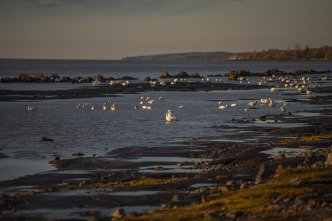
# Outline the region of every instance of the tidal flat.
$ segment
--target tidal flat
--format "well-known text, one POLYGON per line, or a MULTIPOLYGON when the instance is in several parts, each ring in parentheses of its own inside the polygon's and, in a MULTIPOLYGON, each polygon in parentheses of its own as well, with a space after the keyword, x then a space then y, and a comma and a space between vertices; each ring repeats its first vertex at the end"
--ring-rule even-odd
MULTIPOLYGON (((13 141, 1 147, 1 160, 12 160, 25 153, 32 161, 37 159, 47 161, 45 170, 11 179, 0 181, 0 218, 8 220, 190 220, 271 220, 329 219, 332 214, 331 187, 332 167, 331 100, 331 78, 329 74, 323 74, 305 76, 304 83, 302 77, 272 76, 260 85, 262 78, 246 79, 240 77, 234 81, 224 79, 220 82, 188 80, 167 81, 166 86, 160 84, 152 87, 150 82, 132 83, 126 86, 120 84, 116 86, 102 85, 91 88, 56 90, 29 90, 23 91, 1 90, 2 110, 8 110, 7 117, 13 111, 29 123, 37 123, 36 127, 21 128, 34 130, 35 144, 31 143, 29 148, 22 148, 22 143, 13 141), (165 108, 171 108, 179 118, 178 122, 165 123, 165 108), (122 127, 134 127, 134 123, 143 126, 124 134, 122 127), (298 81, 299 87, 289 86, 285 87, 285 80, 298 81), (61 132, 63 125, 69 128, 65 135, 61 132), (142 109, 143 105, 152 105, 152 110, 142 109), (112 111, 110 106, 117 102, 117 109, 112 111), (271 106, 264 101, 270 98, 273 102, 271 106), (217 107, 226 104, 230 107, 223 109, 217 107), (65 112, 68 116, 64 114, 58 119, 59 112, 65 112), (27 110, 28 103, 35 109, 27 110), (109 109, 101 110, 103 104, 109 109), (150 104, 148 97, 155 100, 150 104), (92 111, 91 106, 100 108, 92 111), (87 135, 94 132, 94 138, 87 135), (43 135, 49 139, 42 141, 43 135), (231 107, 234 102, 237 106, 231 107), (76 129, 80 127, 89 129, 76 129), (126 139, 126 144, 121 146, 126 139)), ((2 120, 6 125, 15 127, 21 123, 2 120)), ((3 133, 9 137, 14 130, 3 133)))

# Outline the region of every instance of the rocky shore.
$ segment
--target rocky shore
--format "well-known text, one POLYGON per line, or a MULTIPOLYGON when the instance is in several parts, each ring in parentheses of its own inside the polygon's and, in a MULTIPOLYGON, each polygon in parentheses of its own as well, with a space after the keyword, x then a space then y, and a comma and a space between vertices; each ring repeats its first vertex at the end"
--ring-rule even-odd
MULTIPOLYGON (((115 149, 105 156, 77 157, 66 159, 57 158, 50 162, 62 173, 43 173, 0 183, 1 190, 24 186, 34 186, 31 190, 12 192, 5 192, 0 195, 0 217, 7 220, 44 220, 42 212, 29 215, 22 215, 21 211, 34 209, 39 210, 56 210, 78 206, 81 210, 75 214, 81 219, 98 220, 168 220, 238 220, 301 220, 306 216, 305 220, 329 220, 332 213, 332 167, 332 140, 330 115, 326 116, 331 110, 327 109, 322 116, 306 117, 268 116, 269 119, 282 119, 288 122, 307 122, 309 126, 296 128, 284 128, 280 129, 264 127, 247 127, 243 126, 242 130, 247 130, 246 135, 235 134, 228 137, 233 139, 254 138, 263 134, 267 135, 258 142, 245 143, 200 141, 195 139, 170 148, 147 147, 115 149), (159 208, 140 212, 128 212, 124 207, 149 205, 159 208), (111 208, 119 208, 106 216, 97 209, 102 207, 111 208), (158 162, 158 157, 169 158, 169 161, 158 162), (80 173, 70 173, 76 170, 94 172, 80 173), (182 161, 172 161, 172 158, 186 158, 182 161), (286 134, 295 138, 282 138, 286 134), (130 193, 125 198, 121 193, 130 193), (180 172, 173 172, 177 167, 180 172)), ((224 127, 220 125, 216 129, 224 127)))
MULTIPOLYGON (((316 96, 302 101, 294 100, 288 102, 305 102, 324 105, 324 110, 299 113, 260 116, 256 119, 249 118, 237 119, 236 126, 214 125, 210 127, 216 130, 231 129, 244 131, 241 133, 221 135, 221 141, 213 141, 209 138, 202 140, 194 138, 165 147, 135 147, 115 149, 104 155, 80 156, 63 159, 56 157, 50 162, 57 170, 0 182, 0 218, 6 220, 160 220, 332 220, 332 169, 331 96, 316 96), (271 121, 296 124, 301 123, 300 127, 263 127, 247 124, 258 120, 263 121, 271 121)), ((189 82, 179 81, 175 84, 157 85, 151 87, 150 83, 131 83, 126 86, 101 86, 91 89, 81 89, 58 91, 1 91, 1 101, 18 99, 8 98, 11 93, 19 94, 26 99, 52 99, 46 96, 55 95, 59 98, 96 97, 112 93, 135 93, 143 91, 163 90, 168 91, 186 91, 238 89, 254 89, 268 87, 264 85, 189 82)), ((318 87, 314 89, 318 93, 331 93, 331 87, 318 87)))

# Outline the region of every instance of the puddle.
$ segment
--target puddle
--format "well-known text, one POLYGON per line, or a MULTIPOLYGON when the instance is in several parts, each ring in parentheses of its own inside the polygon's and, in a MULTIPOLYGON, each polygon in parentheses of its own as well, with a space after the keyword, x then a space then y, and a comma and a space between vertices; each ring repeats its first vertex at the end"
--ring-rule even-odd
POLYGON ((100 194, 104 195, 109 194, 112 189, 111 188, 107 190, 105 189, 82 189, 72 190, 58 191, 42 193, 39 195, 45 195, 50 196, 54 195, 55 196, 75 196, 96 195, 100 194))
POLYGON ((325 115, 321 113, 304 112, 296 112, 298 113, 294 113, 293 115, 298 116, 310 117, 321 116, 331 116, 329 115, 325 115))
POLYGON ((262 120, 258 119, 254 121, 256 122, 254 123, 261 123, 259 124, 270 123, 284 123, 284 121, 280 121, 272 119, 262 120))
POLYGON ((260 152, 266 154, 271 155, 268 157, 272 158, 276 156, 281 154, 285 154, 285 157, 288 158, 295 156, 301 153, 311 151, 308 149, 309 150, 302 148, 285 148, 277 147, 269 150, 262 151, 260 152))
POLYGON ((1 159, 0 162, 0 181, 9 180, 15 179, 21 177, 28 175, 31 175, 43 172, 55 170, 55 168, 50 165, 47 160, 39 160, 17 159, 12 159, 14 158, 8 159, 9 158, 5 159, 1 159))
POLYGON ((195 183, 197 184, 193 184, 188 187, 191 188, 195 189, 203 187, 214 186, 219 185, 215 183, 195 183))
POLYGON ((287 128, 302 127, 307 125, 309 124, 303 123, 290 123, 278 122, 274 122, 273 120, 273 123, 264 121, 260 122, 258 121, 260 120, 256 120, 255 123, 259 124, 259 126, 268 127, 274 127, 287 128))
POLYGON ((109 193, 109 195, 118 196, 136 196, 153 195, 159 193, 166 193, 162 191, 124 191, 122 192, 113 192, 109 193))
POLYGON ((2 189, 0 189, 1 193, 7 194, 8 195, 13 196, 18 192, 25 192, 38 191, 39 189, 34 186, 16 186, 14 187, 10 187, 2 189))
POLYGON ((143 158, 133 159, 129 161, 140 162, 172 162, 176 163, 181 162, 198 162, 205 161, 209 161, 212 159, 204 158, 194 158, 176 157, 141 157, 143 158))
POLYGON ((203 171, 203 169, 198 169, 194 168, 191 166, 185 166, 179 167, 176 165, 156 165, 153 167, 149 166, 145 167, 140 167, 139 170, 140 172, 155 173, 184 173, 182 172, 191 173, 198 173, 203 171), (155 167, 159 167, 162 169, 157 170, 156 171, 155 167))
POLYGON ((160 209, 160 206, 143 205, 141 206, 127 206, 112 208, 109 213, 104 214, 102 213, 105 217, 110 216, 108 215, 112 213, 117 209, 124 209, 124 212, 127 213, 132 213, 130 212, 139 213, 144 213, 144 211, 147 211, 156 209, 160 209))
POLYGON ((220 142, 233 143, 242 143, 246 141, 244 140, 240 140, 226 139, 213 139, 208 141, 216 142, 220 142))

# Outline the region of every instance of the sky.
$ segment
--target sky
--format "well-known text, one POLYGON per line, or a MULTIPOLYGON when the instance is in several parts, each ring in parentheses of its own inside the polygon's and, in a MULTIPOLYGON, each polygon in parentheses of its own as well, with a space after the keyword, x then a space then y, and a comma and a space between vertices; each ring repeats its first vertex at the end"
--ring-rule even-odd
POLYGON ((211 52, 218 51, 237 52, 260 51, 266 49, 293 49, 297 43, 303 47, 308 46, 313 48, 328 45, 332 46, 332 0, 326 0, 161 0, 0 0, 0 58, 75 59, 103 59, 108 60, 121 59, 128 56, 189 52, 211 52))

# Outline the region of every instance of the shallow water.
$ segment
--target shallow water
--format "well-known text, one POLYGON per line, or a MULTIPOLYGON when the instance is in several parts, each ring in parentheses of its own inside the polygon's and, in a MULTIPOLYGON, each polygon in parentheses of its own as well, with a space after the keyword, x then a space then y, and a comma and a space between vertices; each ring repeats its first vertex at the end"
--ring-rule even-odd
MULTIPOLYGON (((101 98, 79 99, 0 102, 0 135, 0 154, 10 157, 0 159, 0 168, 7 168, 0 171, 1 180, 11 179, 28 174, 33 174, 50 170, 47 161, 53 160, 56 155, 62 158, 71 157, 75 154, 80 153, 89 156, 96 154, 102 156, 113 149, 120 148, 145 146, 149 147, 179 145, 178 142, 185 142, 192 138, 206 140, 207 136, 218 141, 229 141, 223 136, 230 135, 244 130, 236 127, 264 126, 281 127, 290 127, 303 126, 303 124, 286 124, 282 122, 256 121, 252 123, 238 124, 237 120, 255 119, 267 115, 282 114, 280 108, 283 101, 287 103, 286 108, 291 113, 323 109, 325 105, 312 105, 304 103, 287 102, 292 99, 308 100, 310 96, 317 96, 314 92, 309 96, 305 94, 296 92, 294 88, 283 89, 279 88, 277 92, 272 92, 268 89, 252 90, 235 90, 204 92, 150 92, 138 94, 130 94, 101 98), (152 110, 144 109, 133 109, 136 105, 140 106, 141 96, 153 98, 154 102, 150 105, 146 102, 142 105, 151 106, 152 110), (180 120, 176 122, 165 123, 165 110, 170 110, 180 120), (272 98, 276 104, 275 108, 259 104, 260 98, 272 98), (117 110, 102 110, 102 106, 108 99, 110 104, 117 103, 117 110), (218 108, 220 100, 223 105, 236 103, 237 107, 222 110, 218 108), (249 107, 248 103, 255 100, 259 101, 253 110, 244 111, 249 107), (43 136, 53 139, 53 142, 41 142, 43 136), (230 126, 236 129, 231 129, 214 128, 214 126, 230 126), (86 103, 88 108, 76 109, 77 105, 86 103), (11 161, 21 166, 16 169, 10 166, 11 161), (34 107, 32 111, 27 111, 27 105, 34 107), (157 97, 163 97, 164 101, 159 101, 157 97), (95 106, 95 110, 90 110, 91 106, 95 106)), ((120 77, 126 75, 138 77, 140 82, 146 76, 158 78, 163 71, 168 71, 174 75, 181 71, 185 71, 189 73, 197 71, 202 75, 213 74, 223 74, 233 70, 263 71, 274 68, 282 70, 312 69, 319 70, 332 69, 332 62, 149 62, 99 61, 74 61, 6 60, 0 59, 0 76, 7 76, 12 77, 19 73, 33 74, 38 73, 50 74, 55 72, 61 75, 73 77, 100 74, 105 76, 120 77)), ((0 89, 21 90, 60 90, 81 87, 94 87, 90 84, 69 84, 57 83, 49 84, 45 83, 35 84, 13 83, 11 84, 0 84, 0 89)), ((330 85, 331 81, 321 81, 321 76, 309 76, 314 81, 330 85)), ((256 83, 262 78, 252 77, 250 83, 256 83)), ((237 80, 230 82, 223 77, 223 82, 239 84, 237 80)), ((180 168, 169 168, 175 171, 180 168)))
MULTIPOLYGON (((31 169, 31 173, 41 172, 45 169, 47 160, 52 160, 56 155, 62 158, 71 156, 80 152, 86 156, 103 155, 108 151, 118 148, 134 146, 166 146, 193 138, 218 137, 236 132, 222 129, 215 130, 212 125, 241 126, 268 126, 285 127, 304 126, 300 124, 287 124, 280 122, 257 122, 241 124, 229 120, 233 119, 238 120, 250 118, 257 118, 269 114, 281 114, 280 107, 285 98, 281 93, 276 93, 264 89, 260 90, 243 91, 241 90, 233 91, 195 92, 153 92, 137 94, 122 95, 118 97, 83 99, 45 100, 33 102, 0 102, 0 111, 2 115, 0 127, 1 131, 0 152, 9 157, 18 159, 43 160, 45 166, 39 170, 31 169), (273 98, 278 104, 274 107, 256 105, 256 109, 245 111, 248 106, 248 102, 269 97, 273 98), (135 104, 140 106, 141 96, 149 97, 155 100, 151 105, 152 109, 134 109, 135 104), (164 111, 169 109, 180 120, 176 122, 166 123, 164 111), (117 103, 117 110, 102 110, 102 106, 106 100, 110 100, 110 104, 117 103), (226 104, 237 103, 237 107, 223 110, 217 108, 219 100, 226 104), (43 136, 53 139, 53 142, 41 142, 43 136), (76 105, 87 103, 88 107, 77 109, 76 105), (31 111, 27 111, 27 105, 32 105, 35 109, 31 111), (163 102, 158 100, 159 96, 164 98, 163 102), (89 109, 93 104, 96 110, 89 109)), ((287 104, 287 110, 292 112, 324 108, 318 105, 302 104, 293 102, 287 104)), ((8 168, 8 160, 1 159, 0 166, 8 168)), ((35 167, 26 165, 26 169, 35 167)), ((10 174, 13 178, 19 176, 10 174)), ((4 177, 5 171, 0 176, 4 177)), ((146 101, 143 105, 148 105, 146 101)))
POLYGON ((304 152, 310 151, 310 150, 302 148, 288 148, 280 147, 276 147, 269 150, 267 150, 260 152, 263 153, 268 154, 270 158, 272 158, 276 156, 281 154, 285 154, 286 159, 287 158, 296 156, 304 152))

